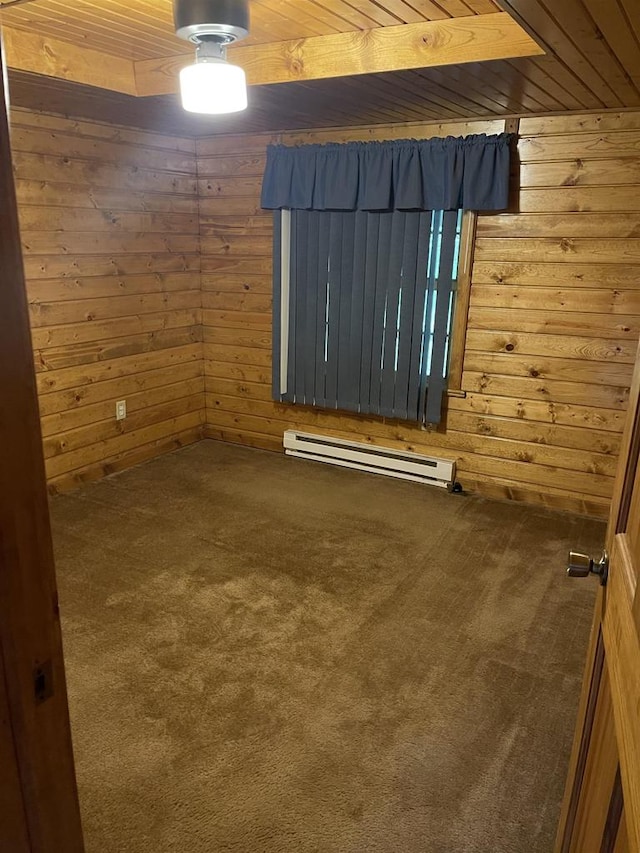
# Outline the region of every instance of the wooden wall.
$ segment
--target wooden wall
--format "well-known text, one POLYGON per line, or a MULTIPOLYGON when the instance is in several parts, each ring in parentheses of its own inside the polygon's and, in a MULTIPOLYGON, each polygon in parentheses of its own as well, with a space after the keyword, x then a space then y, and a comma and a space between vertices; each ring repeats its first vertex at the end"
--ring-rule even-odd
POLYGON ((48 479, 52 489, 64 488, 124 467, 200 438, 204 416, 199 236, 194 140, 82 122, 19 110, 12 111, 12 144, 48 479), (115 402, 127 400, 128 418, 115 421, 115 402))
MULTIPOLYGON (((455 458, 462 486, 496 496, 536 502, 603 516, 608 506, 640 324, 640 112, 524 119, 520 122, 520 193, 514 212, 479 217, 463 378, 464 399, 450 397, 443 426, 435 433, 402 423, 274 404, 270 399, 271 325, 271 220, 259 207, 259 188, 268 136, 202 138, 197 142, 201 237, 207 436, 264 448, 281 449, 283 429, 294 427, 455 458)), ((278 138, 287 143, 441 135, 503 130, 502 121, 448 125, 404 125, 285 134, 278 138)))
MULTIPOLYGON (((520 121, 520 197, 512 213, 479 217, 463 381, 466 398, 450 397, 442 428, 429 432, 408 424, 274 404, 270 399, 271 325, 271 217, 258 206, 267 135, 208 138, 197 141, 14 110, 12 138, 48 476, 52 490, 66 488, 198 439, 203 433, 213 438, 280 450, 284 428, 294 427, 456 458, 462 486, 491 494, 603 515, 608 505, 640 321, 640 112, 527 119, 520 121), (115 401, 127 399, 128 419, 115 421, 115 401)), ((397 125, 290 133, 277 137, 288 143, 502 131, 502 120, 444 125, 397 125)))

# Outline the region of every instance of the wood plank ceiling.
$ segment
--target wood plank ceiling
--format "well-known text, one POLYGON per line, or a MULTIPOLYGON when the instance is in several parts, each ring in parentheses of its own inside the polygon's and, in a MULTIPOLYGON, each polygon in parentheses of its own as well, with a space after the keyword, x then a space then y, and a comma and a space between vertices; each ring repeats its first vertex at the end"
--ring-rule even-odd
MULTIPOLYGON (((13 104, 172 132, 201 134, 270 131, 309 127, 350 125, 571 111, 636 108, 640 107, 640 3, 636 0, 443 0, 251 0, 252 30, 248 45, 337 33, 506 11, 545 49, 545 55, 317 80, 250 87, 250 108, 245 114, 221 118, 203 118, 184 115, 174 95, 139 98, 19 72, 10 74, 13 104)), ((5 0, 0 18, 4 26, 92 49, 111 57, 141 60, 169 59, 185 53, 185 45, 173 35, 170 0, 5 0)))
MULTIPOLYGON (((3 20, 6 25, 80 45, 104 53, 136 60, 161 58, 185 53, 185 43, 174 35, 171 0, 38 0, 5 0, 0 4, 4 9, 3 20)), ((242 44, 258 44, 387 26, 501 12, 494 0, 252 0, 250 5, 251 19, 251 34, 242 44)))

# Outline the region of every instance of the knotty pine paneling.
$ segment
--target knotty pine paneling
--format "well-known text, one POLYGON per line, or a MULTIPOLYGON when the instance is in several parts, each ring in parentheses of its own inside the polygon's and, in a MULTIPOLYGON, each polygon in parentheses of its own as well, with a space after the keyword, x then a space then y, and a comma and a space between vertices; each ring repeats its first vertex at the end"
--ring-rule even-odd
MULTIPOLYGON (((19 3, 2 13, 7 25, 70 41, 109 54, 137 60, 184 54, 185 44, 175 36, 171 2, 164 0, 151 4, 139 0, 103 0, 99 6, 85 0, 64 0, 60 2, 41 0, 36 7, 24 8, 19 3)), ((245 43, 253 44, 368 29, 377 27, 499 12, 500 6, 492 0, 421 0, 417 3, 409 3, 402 0, 360 0, 356 4, 343 0, 315 0, 311 3, 286 4, 279 0, 257 0, 251 4, 251 34, 245 43)))
MULTIPOLYGON (((431 432, 406 423, 278 404, 271 401, 271 217, 260 210, 259 193, 266 146, 274 135, 201 138, 197 141, 202 273, 207 436, 280 451, 285 428, 296 428, 456 459, 462 486, 494 496, 529 501, 600 516, 607 513, 640 326, 640 113, 539 117, 521 119, 519 207, 505 214, 479 216, 463 377, 464 398, 449 397, 443 425, 431 432)), ((297 131, 277 137, 288 144, 501 131, 501 121, 297 131)))
POLYGON ((12 145, 48 482, 52 490, 64 489, 125 467, 200 438, 204 419, 204 403, 199 236, 195 149, 193 140, 16 110, 12 114, 12 145), (127 419, 115 421, 115 403, 127 399, 127 419))

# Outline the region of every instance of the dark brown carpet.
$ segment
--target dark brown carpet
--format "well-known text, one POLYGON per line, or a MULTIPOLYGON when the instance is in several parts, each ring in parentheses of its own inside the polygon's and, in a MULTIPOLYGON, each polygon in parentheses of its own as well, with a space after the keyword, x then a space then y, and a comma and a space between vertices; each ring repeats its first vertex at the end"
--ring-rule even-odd
POLYGON ((595 551, 602 543, 602 524, 527 506, 451 495, 437 489, 211 442, 204 442, 53 501, 52 508, 76 758, 88 853, 227 853, 550 853, 559 809, 596 584, 564 577, 565 550, 576 544, 595 551))

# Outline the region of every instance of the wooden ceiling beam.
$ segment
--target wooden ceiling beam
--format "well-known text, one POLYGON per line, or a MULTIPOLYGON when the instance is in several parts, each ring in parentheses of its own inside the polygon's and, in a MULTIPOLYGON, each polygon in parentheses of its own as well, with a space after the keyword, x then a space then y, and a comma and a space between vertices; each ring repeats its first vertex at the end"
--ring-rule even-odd
POLYGON ((42 75, 132 95, 137 95, 134 64, 131 60, 113 56, 107 56, 95 50, 78 47, 72 44, 23 30, 10 28, 2 24, 2 34, 5 50, 6 61, 8 68, 42 75))
MULTIPOLYGON (((504 11, 491 14, 376 28, 370 30, 318 36, 289 41, 233 47, 229 52, 229 59, 244 68, 249 85, 261 85, 347 76, 539 55, 545 53, 530 35, 504 11)), ((178 74, 183 66, 193 63, 193 52, 181 56, 138 61, 135 65, 136 88, 139 96, 169 94, 178 91, 178 74)))
MULTIPOLYGON (((233 47, 229 57, 245 69, 250 86, 315 80, 536 55, 544 53, 535 41, 506 12, 376 28, 370 30, 315 36, 297 40, 233 47)), ((38 34, 4 26, 2 30, 9 67, 18 71, 29 72, 131 95, 148 96, 170 94, 178 91, 178 74, 181 68, 193 62, 193 52, 167 58, 134 61, 110 55, 38 34)))

